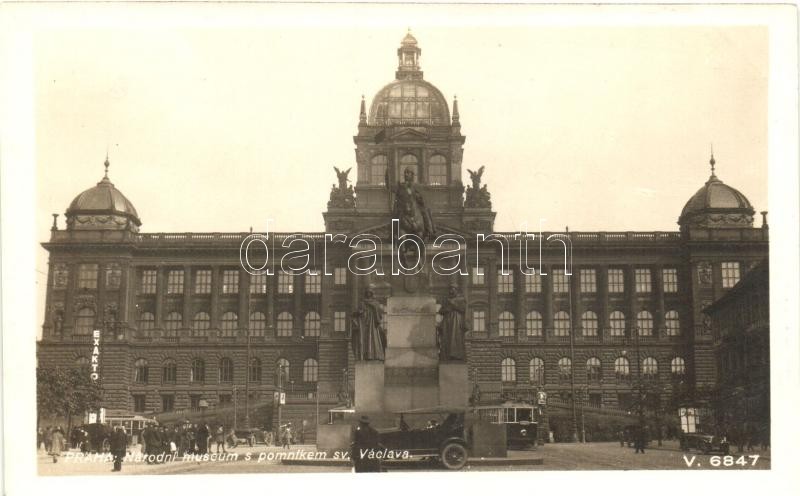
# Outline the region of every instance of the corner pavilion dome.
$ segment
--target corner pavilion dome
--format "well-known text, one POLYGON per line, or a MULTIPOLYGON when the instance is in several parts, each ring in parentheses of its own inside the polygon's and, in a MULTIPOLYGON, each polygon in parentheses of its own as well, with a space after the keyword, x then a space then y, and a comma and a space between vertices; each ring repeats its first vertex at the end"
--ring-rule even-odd
POLYGON ((703 186, 691 197, 682 210, 678 223, 682 226, 703 227, 752 227, 754 210, 748 199, 740 192, 734 188, 725 184, 715 175, 714 170, 715 161, 712 154, 710 162, 712 169, 712 174, 703 186))
POLYGON ((395 80, 382 88, 374 97, 370 108, 368 124, 377 126, 398 125, 418 126, 423 125, 450 125, 450 117, 448 105, 442 93, 430 83, 424 80, 419 64, 420 49, 416 40, 409 32, 404 38, 397 52, 399 64, 395 80))
POLYGON ((105 162, 106 173, 100 182, 76 196, 69 206, 66 212, 67 224, 68 229, 123 229, 128 228, 136 232, 141 224, 137 211, 133 205, 111 182, 108 177, 109 162, 107 158, 105 162))

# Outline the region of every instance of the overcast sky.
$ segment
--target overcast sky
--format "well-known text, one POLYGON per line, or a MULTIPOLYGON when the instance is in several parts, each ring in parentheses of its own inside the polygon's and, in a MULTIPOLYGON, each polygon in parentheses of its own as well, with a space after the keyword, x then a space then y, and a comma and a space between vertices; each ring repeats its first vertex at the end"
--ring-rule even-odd
MULTIPOLYGON (((81 29, 43 31, 34 38, 37 193, 37 226, 40 241, 48 239, 52 213, 63 213, 73 198, 100 180, 107 148, 111 159, 110 179, 137 207, 145 232, 228 231, 264 230, 269 217, 279 231, 321 231, 330 185, 336 180, 332 167, 354 167, 354 144, 361 94, 370 103, 375 92, 395 77, 397 46, 410 26, 422 49, 421 65, 425 75, 450 101, 457 95, 465 138, 464 171, 484 166, 499 230, 516 230, 546 218, 545 230, 673 230, 684 203, 709 177, 709 150, 713 142, 718 178, 745 193, 757 211, 767 209, 767 104, 768 40, 765 28, 725 26, 668 26, 654 27, 552 26, 520 18, 506 26, 474 22, 480 7, 470 8, 470 21, 461 25, 456 11, 440 26, 415 11, 369 23, 379 10, 355 11, 345 22, 318 20, 314 26, 286 22, 260 26, 212 28, 97 26, 81 29)), ((43 283, 46 270, 46 252, 42 248, 36 262, 43 283)))

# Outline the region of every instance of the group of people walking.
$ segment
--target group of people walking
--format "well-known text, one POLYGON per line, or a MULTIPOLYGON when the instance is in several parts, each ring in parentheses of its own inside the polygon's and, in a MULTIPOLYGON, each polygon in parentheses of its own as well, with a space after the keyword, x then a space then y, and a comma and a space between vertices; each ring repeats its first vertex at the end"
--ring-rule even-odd
POLYGON ((66 449, 66 439, 64 431, 60 426, 51 426, 44 429, 39 428, 37 438, 37 449, 41 449, 44 448, 45 452, 53 458, 53 463, 57 463, 62 451, 66 449))

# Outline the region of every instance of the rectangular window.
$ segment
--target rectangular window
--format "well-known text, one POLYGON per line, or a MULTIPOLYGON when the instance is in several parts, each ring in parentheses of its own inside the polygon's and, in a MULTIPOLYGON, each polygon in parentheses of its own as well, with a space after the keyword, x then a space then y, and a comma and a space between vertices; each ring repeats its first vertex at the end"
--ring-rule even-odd
POLYGON ((512 293, 514 288, 514 283, 513 272, 509 271, 507 274, 503 274, 502 269, 498 270, 498 292, 503 293, 512 293))
POLYGON ((470 268, 472 284, 477 286, 485 284, 485 275, 483 267, 472 267, 470 268))
POLYGON ((267 273, 262 274, 250 275, 250 283, 249 285, 251 294, 267 294, 267 273))
POLYGON ((194 395, 190 395, 190 409, 195 410, 199 409, 200 405, 201 395, 192 394, 194 395))
POLYGON ((208 269, 204 269, 195 271, 195 294, 210 294, 211 292, 212 271, 208 269))
POLYGON ((141 280, 141 286, 140 286, 142 294, 156 294, 157 278, 157 271, 154 269, 147 269, 142 271, 141 280))
POLYGON ((597 289, 596 280, 596 269, 580 269, 580 285, 582 293, 596 293, 597 289))
POLYGON ((652 286, 651 273, 650 269, 646 268, 636 268, 634 272, 635 283, 636 293, 648 293, 652 292, 652 286))
POLYGON ((608 289, 609 293, 624 293, 624 271, 621 269, 608 269, 608 289))
POLYGON ((170 412, 174 411, 174 395, 162 395, 161 400, 162 398, 162 412, 170 412))
POLYGON ((734 286, 739 282, 740 278, 740 266, 739 262, 724 262, 721 264, 722 278, 722 288, 730 288, 734 286))
POLYGON ((239 271, 235 269, 227 269, 223 270, 222 279, 222 294, 234 294, 239 292, 239 271))
POLYGON ((229 394, 220 394, 219 397, 219 404, 220 406, 231 405, 232 403, 232 396, 229 394))
POLYGON ((485 322, 486 318, 485 311, 481 310, 473 311, 473 325, 472 330, 476 332, 485 332, 485 322))
POLYGON ((167 294, 182 294, 184 290, 184 270, 169 270, 167 278, 167 294))
POLYGON ((334 332, 346 332, 346 312, 342 311, 335 311, 334 314, 334 332))
POLYGON ((677 268, 667 268, 662 270, 663 288, 664 293, 678 293, 678 283, 677 268))
POLYGON ((98 264, 80 264, 78 272, 78 289, 97 289, 98 273, 98 264))
POLYGON ((293 294, 293 275, 288 273, 280 272, 278 275, 278 292, 281 294, 293 294))
POLYGON ((146 407, 146 401, 145 403, 146 395, 133 395, 134 408, 134 412, 144 412, 146 407))
POLYGON ((541 293, 542 289, 542 282, 540 274, 530 275, 526 274, 524 277, 525 287, 525 293, 541 293))
POLYGON ((553 280, 553 292, 557 294, 564 294, 569 292, 569 276, 565 273, 564 269, 554 269, 552 274, 553 280))
POLYGON ((305 274, 305 294, 319 294, 321 291, 321 277, 319 272, 309 272, 305 274))
POLYGON ((347 282, 347 269, 343 267, 338 267, 334 269, 334 285, 345 285, 347 282))

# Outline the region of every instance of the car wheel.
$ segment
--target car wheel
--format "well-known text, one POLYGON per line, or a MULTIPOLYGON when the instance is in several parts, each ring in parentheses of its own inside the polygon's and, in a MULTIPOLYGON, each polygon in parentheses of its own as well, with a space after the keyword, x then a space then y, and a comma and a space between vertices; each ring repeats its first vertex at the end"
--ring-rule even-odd
POLYGON ((448 443, 443 449, 441 453, 441 459, 444 466, 449 469, 454 470, 458 470, 462 468, 466 465, 468 457, 467 450, 463 445, 456 443, 448 443))

